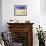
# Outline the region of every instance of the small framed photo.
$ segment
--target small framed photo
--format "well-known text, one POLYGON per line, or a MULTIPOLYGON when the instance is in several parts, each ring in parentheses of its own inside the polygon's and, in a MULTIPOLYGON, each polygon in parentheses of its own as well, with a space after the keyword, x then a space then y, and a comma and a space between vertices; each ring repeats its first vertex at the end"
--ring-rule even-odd
POLYGON ((14 16, 27 16, 27 5, 14 5, 14 16))

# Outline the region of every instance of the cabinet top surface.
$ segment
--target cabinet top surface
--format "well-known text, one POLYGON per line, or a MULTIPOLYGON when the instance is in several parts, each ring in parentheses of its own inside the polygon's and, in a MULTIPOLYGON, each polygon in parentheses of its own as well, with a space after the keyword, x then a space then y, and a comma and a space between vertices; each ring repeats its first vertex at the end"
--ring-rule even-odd
POLYGON ((33 25, 35 23, 6 23, 9 25, 20 24, 18 25, 23 24, 21 25, 25 24, 29 24, 33 25))

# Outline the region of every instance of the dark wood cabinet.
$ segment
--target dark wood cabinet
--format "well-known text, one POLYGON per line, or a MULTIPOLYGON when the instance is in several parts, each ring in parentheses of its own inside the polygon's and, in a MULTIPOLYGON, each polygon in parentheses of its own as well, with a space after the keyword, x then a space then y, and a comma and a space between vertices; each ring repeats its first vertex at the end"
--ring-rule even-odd
POLYGON ((6 23, 10 26, 8 27, 10 32, 12 33, 12 37, 13 41, 20 43, 24 43, 23 44, 22 46, 33 46, 33 30, 31 29, 33 29, 32 25, 34 24, 32 23, 6 23))

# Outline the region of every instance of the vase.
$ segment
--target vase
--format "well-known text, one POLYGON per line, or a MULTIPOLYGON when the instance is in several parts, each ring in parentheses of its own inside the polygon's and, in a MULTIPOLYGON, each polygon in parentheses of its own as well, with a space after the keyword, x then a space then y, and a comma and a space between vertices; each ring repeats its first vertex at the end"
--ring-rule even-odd
POLYGON ((39 40, 39 46, 45 46, 45 41, 41 40, 39 40))

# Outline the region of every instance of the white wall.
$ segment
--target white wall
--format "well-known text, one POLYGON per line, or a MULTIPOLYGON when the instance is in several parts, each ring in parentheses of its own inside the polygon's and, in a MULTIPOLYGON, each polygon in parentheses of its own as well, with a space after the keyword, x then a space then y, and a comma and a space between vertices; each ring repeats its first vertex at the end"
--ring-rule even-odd
POLYGON ((40 0, 18 0, 20 1, 16 0, 2 0, 2 19, 3 31, 6 31, 8 29, 7 24, 7 22, 11 19, 16 19, 20 21, 18 22, 25 22, 25 20, 30 20, 31 23, 34 23, 33 28, 33 37, 34 35, 33 40, 33 44, 34 46, 38 46, 38 40, 36 36, 36 26, 37 28, 39 24, 42 24, 40 25, 46 29, 45 26, 46 28, 45 24, 46 25, 45 19, 46 21, 46 15, 42 14, 42 9, 40 8, 43 8, 44 4, 42 7, 42 0, 40 3, 40 0), (14 5, 19 5, 17 4, 23 5, 27 5, 27 16, 14 16, 14 5), (36 39, 37 39, 37 40, 36 41, 36 39))
POLYGON ((2 0, 0 0, 0 31, 2 31, 2 0))
POLYGON ((41 12, 45 14, 46 12, 46 0, 40 0, 40 6, 41 12))
POLYGON ((43 28, 44 31, 46 31, 46 20, 45 22, 46 18, 46 0, 40 0, 40 23, 43 28))

